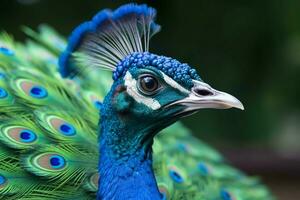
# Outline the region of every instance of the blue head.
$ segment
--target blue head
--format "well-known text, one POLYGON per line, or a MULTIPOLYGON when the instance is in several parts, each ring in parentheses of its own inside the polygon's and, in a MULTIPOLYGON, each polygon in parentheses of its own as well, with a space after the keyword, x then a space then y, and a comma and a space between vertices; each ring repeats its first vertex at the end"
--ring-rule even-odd
POLYGON ((106 140, 115 141, 117 151, 120 152, 120 145, 125 150, 139 148, 144 145, 151 144, 154 135, 167 126, 173 123, 182 117, 195 112, 203 108, 229 108, 234 107, 243 109, 242 105, 237 99, 230 95, 216 90, 201 80, 195 69, 172 58, 149 53, 148 49, 150 37, 159 31, 159 26, 154 23, 155 10, 144 5, 129 4, 121 7, 114 12, 107 10, 100 12, 90 21, 82 24, 75 30, 70 38, 68 47, 60 59, 60 69, 63 75, 68 75, 76 70, 76 65, 105 68, 113 71, 113 84, 103 103, 101 110, 101 117, 102 133, 110 130, 106 140), (121 130, 127 133, 123 134, 121 130))
MULTIPOLYGON (((118 121, 125 126, 128 133, 132 131, 132 135, 126 134, 126 142, 135 146, 128 149, 134 149, 137 145, 151 144, 153 136, 162 129, 178 120, 180 118, 195 112, 202 108, 226 108, 235 107, 243 109, 242 104, 234 97, 226 93, 218 91, 202 81, 196 71, 187 64, 183 64, 176 60, 165 56, 160 56, 146 52, 142 53, 134 53, 128 56, 119 63, 113 75, 114 83, 109 93, 106 97, 101 112, 101 116, 107 116, 107 119, 112 119, 112 116, 116 117, 118 121)), ((111 126, 111 120, 108 121, 111 126)), ((124 135, 119 136, 124 138, 124 135)))

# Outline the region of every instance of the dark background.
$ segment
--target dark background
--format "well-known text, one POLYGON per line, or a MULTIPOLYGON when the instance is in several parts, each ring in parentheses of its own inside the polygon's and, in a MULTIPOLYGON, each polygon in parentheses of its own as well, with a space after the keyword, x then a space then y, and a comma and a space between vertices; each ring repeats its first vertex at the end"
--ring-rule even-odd
MULTIPOLYGON (((151 50, 156 53, 170 56, 197 68, 200 75, 203 79, 217 89, 229 92, 239 98, 245 106, 245 111, 231 110, 204 110, 184 120, 185 124, 191 128, 198 137, 219 149, 234 165, 251 174, 259 174, 272 190, 281 199, 300 199, 300 88, 300 1, 292 0, 255 0, 247 1, 229 0, 225 1, 215 0, 203 0, 185 1, 181 0, 165 1, 152 1, 136 1, 150 4, 158 10, 158 23, 162 25, 162 31, 151 41, 151 50)), ((0 30, 5 30, 14 36, 18 40, 23 41, 25 36, 20 29, 21 25, 27 25, 32 28, 36 28, 40 23, 46 23, 52 26, 66 37, 74 27, 83 21, 90 19, 97 11, 106 7, 115 8, 128 1, 112 0, 67 0, 63 1, 55 0, 0 0, 0 30)))

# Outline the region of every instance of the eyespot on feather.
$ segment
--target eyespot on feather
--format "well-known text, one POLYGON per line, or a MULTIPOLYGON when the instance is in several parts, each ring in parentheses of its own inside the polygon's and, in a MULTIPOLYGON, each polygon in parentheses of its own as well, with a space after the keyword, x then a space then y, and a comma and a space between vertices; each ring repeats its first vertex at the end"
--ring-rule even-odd
POLYGON ((100 110, 100 109, 102 105, 100 98, 98 98, 96 94, 92 93, 90 93, 89 95, 88 93, 88 98, 92 103, 96 109, 100 110))
POLYGON ((0 46, 0 53, 7 56, 13 56, 14 55, 14 51, 6 47, 0 46))
POLYGON ((197 165, 199 171, 201 175, 206 176, 210 174, 211 172, 211 167, 205 163, 203 162, 198 163, 198 167, 197 165))
POLYGON ((33 131, 25 127, 19 126, 7 126, 2 128, 1 127, 2 136, 4 136, 0 139, 5 141, 4 142, 8 145, 13 148, 21 149, 25 147, 29 147, 36 142, 38 138, 36 133, 33 131))
POLYGON ((100 110, 102 105, 102 103, 98 100, 97 100, 93 102, 96 109, 100 110))
POLYGON ((58 132, 65 136, 74 136, 76 134, 76 130, 74 126, 71 124, 67 122, 62 119, 55 116, 51 116, 47 119, 48 123, 49 124, 50 124, 52 128, 56 130, 58 132))
POLYGON ((24 79, 20 79, 16 81, 18 82, 17 83, 18 89, 22 91, 26 95, 36 99, 43 99, 47 97, 48 95, 48 93, 46 89, 42 86, 29 80, 24 79))
POLYGON ((13 109, 17 109, 17 107, 12 105, 16 102, 14 101, 15 99, 13 95, 12 95, 10 90, 8 86, 7 88, 8 81, 1 78, 1 71, 0 73, 0 107, 4 107, 2 108, 6 110, 8 109, 9 110, 13 109))
POLYGON ((8 181, 6 180, 8 179, 4 178, 6 177, 0 174, 0 190, 6 186, 8 181))
POLYGON ((183 175, 182 174, 178 168, 174 166, 170 166, 169 169, 169 175, 172 180, 177 183, 183 183, 184 181, 183 175))
POLYGON ((233 194, 228 191, 224 189, 222 189, 220 193, 220 197, 221 196, 223 200, 236 200, 236 198, 234 198, 233 194))
POLYGON ((90 178, 89 180, 91 185, 96 192, 98 188, 98 186, 99 174, 98 173, 94 173, 90 178))
POLYGON ((159 185, 159 187, 158 185, 159 191, 161 195, 161 200, 168 200, 170 197, 170 193, 167 187, 168 186, 163 185, 159 185))
POLYGON ((89 174, 88 173, 87 178, 84 185, 82 186, 86 187, 84 188, 91 192, 97 192, 98 188, 99 173, 98 172, 94 172, 94 173, 89 174))
POLYGON ((6 98, 8 95, 7 91, 3 88, 1 86, 0 89, 0 100, 6 98))
POLYGON ((64 157, 63 156, 56 153, 44 153, 33 157, 31 161, 34 166, 42 170, 48 171, 52 171, 63 170, 67 165, 67 163, 64 157))
POLYGON ((0 79, 5 79, 6 76, 5 73, 1 72, 0 73, 0 79))

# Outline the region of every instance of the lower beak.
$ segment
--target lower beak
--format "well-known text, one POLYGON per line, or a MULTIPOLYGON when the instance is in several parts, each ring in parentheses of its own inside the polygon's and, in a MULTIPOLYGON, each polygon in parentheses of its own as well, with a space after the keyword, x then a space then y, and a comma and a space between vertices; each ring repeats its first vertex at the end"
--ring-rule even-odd
POLYGON ((237 108, 243 110, 244 110, 244 106, 243 105, 238 99, 231 95, 227 93, 219 91, 214 89, 206 83, 194 80, 194 85, 188 97, 185 98, 172 103, 168 105, 168 107, 172 105, 181 105, 185 106, 184 112, 193 111, 194 111, 205 108, 222 109, 237 108))

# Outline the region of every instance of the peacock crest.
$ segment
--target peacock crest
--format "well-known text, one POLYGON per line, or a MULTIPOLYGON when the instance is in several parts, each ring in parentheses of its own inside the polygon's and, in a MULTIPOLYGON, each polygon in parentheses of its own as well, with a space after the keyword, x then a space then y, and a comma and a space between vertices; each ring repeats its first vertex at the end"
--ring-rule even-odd
POLYGON ((115 71, 119 62, 133 53, 149 52, 149 44, 150 38, 160 30, 160 26, 155 23, 154 20, 156 16, 156 10, 145 5, 139 5, 131 4, 130 6, 126 5, 122 6, 114 11, 104 10, 95 15, 91 21, 85 22, 78 26, 71 34, 67 48, 60 58, 60 68, 63 75, 67 76, 71 69, 70 63, 75 62, 85 66, 107 69, 113 71, 115 71))

